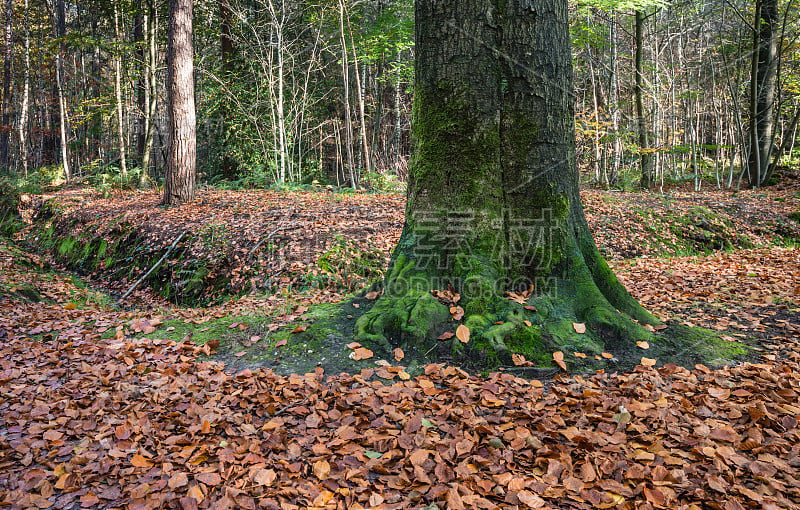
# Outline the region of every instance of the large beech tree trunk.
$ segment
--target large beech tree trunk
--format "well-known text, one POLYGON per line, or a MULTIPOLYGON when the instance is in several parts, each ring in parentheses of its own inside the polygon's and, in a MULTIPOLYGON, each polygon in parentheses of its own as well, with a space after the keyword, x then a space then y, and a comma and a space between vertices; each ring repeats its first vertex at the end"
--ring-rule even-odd
POLYGON ((192 0, 170 0, 167 63, 167 87, 170 130, 170 141, 166 164, 164 191, 164 203, 168 205, 177 205, 193 200, 195 195, 196 161, 196 126, 192 50, 192 0))
MULTIPOLYGON (((473 334, 466 350, 505 363, 513 352, 537 358, 565 344, 586 352, 625 347, 652 336, 640 323, 658 323, 624 289, 598 253, 581 208, 575 157, 572 80, 566 0, 509 0, 501 3, 478 0, 417 0, 416 5, 416 84, 412 131, 413 148, 405 226, 388 271, 383 296, 357 323, 357 338, 387 347, 400 345, 428 348, 442 332, 455 329, 450 310, 429 291, 454 289, 465 312, 463 322, 473 334), (586 323, 587 333, 576 334, 573 323, 586 323), (514 292, 525 298, 513 303, 505 293, 514 292)), ((459 352, 464 344, 454 340, 453 349, 459 352)))

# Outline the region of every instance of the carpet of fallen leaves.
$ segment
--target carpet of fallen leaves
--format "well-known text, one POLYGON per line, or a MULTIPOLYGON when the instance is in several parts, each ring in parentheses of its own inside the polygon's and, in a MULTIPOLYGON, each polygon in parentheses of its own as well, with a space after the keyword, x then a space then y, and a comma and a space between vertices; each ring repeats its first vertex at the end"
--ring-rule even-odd
MULTIPOLYGON (((622 259, 611 264, 634 295, 659 315, 738 335, 756 336, 762 341, 752 362, 715 370, 699 365, 690 369, 659 363, 659 368, 640 366, 632 372, 557 376, 547 387, 515 376, 512 370, 477 378, 451 366, 429 365, 422 375, 392 383, 376 379, 371 368, 354 375, 317 373, 283 377, 262 369, 228 373, 223 364, 205 359, 198 345, 160 340, 165 315, 200 322, 241 310, 266 311, 279 306, 279 297, 248 297, 206 310, 169 309, 152 298, 136 301, 145 307, 124 312, 108 307, 68 275, 48 272, 46 281, 36 270, 49 264, 44 258, 15 251, 0 243, 0 508, 101 508, 392 509, 553 508, 800 509, 800 253, 792 248, 760 248, 700 257, 622 259), (50 302, 27 303, 15 293, 29 285, 50 302)), ((374 225, 373 241, 387 251, 397 236, 403 200, 383 197, 327 198, 332 216, 318 216, 318 195, 304 194, 295 201, 311 200, 287 216, 291 204, 272 212, 276 223, 260 227, 251 210, 252 232, 236 242, 252 244, 296 213, 319 227, 363 236, 361 221, 374 225)), ((205 219, 155 208, 154 195, 134 194, 140 205, 117 201, 121 213, 135 215, 168 243, 173 233, 205 219)), ((628 219, 605 230, 593 219, 600 241, 613 240, 623 256, 641 228, 628 219)), ((202 200, 220 200, 207 212, 224 218, 236 204, 235 195, 209 191, 202 200)), ((92 202, 97 217, 115 202, 92 202)), ((600 195, 592 215, 611 205, 600 195)), ((404 367, 381 367, 382 372, 399 375, 404 367)), ((331 294, 311 296, 307 301, 335 299, 331 294)))
POLYGON ((125 336, 122 326, 137 317, 133 311, 121 314, 95 306, 78 308, 3 300, 0 305, 0 504, 14 508, 423 508, 457 509, 468 508, 797 508, 800 501, 800 346, 787 337, 760 361, 713 371, 698 365, 693 371, 667 364, 657 369, 640 366, 632 373, 558 377, 546 390, 506 372, 478 378, 455 368, 431 364, 421 376, 392 384, 371 380, 372 369, 356 375, 311 374, 283 378, 263 369, 229 374, 221 363, 197 360, 198 346, 159 340, 157 328, 147 339, 125 336), (118 326, 116 338, 102 339, 99 333, 118 326))

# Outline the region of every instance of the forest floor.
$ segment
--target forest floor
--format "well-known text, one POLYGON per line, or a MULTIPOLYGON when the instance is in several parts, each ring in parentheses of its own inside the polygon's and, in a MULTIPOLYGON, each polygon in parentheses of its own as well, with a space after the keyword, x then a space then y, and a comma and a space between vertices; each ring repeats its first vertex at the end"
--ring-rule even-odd
POLYGON ((431 364, 412 376, 405 371, 402 351, 389 361, 364 360, 353 376, 315 366, 319 355, 292 344, 292 333, 308 324, 311 304, 339 301, 377 276, 402 228, 403 199, 399 196, 357 194, 202 191, 192 206, 164 211, 154 193, 132 192, 104 199, 89 189, 56 192, 57 214, 49 212, 42 197, 22 197, 30 225, 14 240, 0 240, 0 505, 12 508, 561 508, 800 508, 800 181, 793 179, 771 189, 737 193, 672 191, 662 194, 585 191, 582 197, 599 246, 631 293, 659 317, 714 329, 731 338, 754 340, 752 361, 721 368, 677 366, 666 359, 619 374, 610 360, 607 370, 590 375, 560 373, 546 384, 516 377, 513 368, 480 377, 453 367, 431 364), (174 304, 164 288, 185 285, 180 270, 203 267, 210 282, 216 274, 232 275, 208 297, 209 306, 192 308, 174 304), (249 362, 254 347, 268 344, 269 367, 285 349, 311 361, 306 375, 282 375, 249 362), (183 231, 192 234, 157 273, 165 287, 148 280, 118 306, 116 299, 156 262, 183 231), (148 258, 112 256, 116 235, 123 245, 140 244, 148 258), (83 280, 61 266, 82 272, 83 280))

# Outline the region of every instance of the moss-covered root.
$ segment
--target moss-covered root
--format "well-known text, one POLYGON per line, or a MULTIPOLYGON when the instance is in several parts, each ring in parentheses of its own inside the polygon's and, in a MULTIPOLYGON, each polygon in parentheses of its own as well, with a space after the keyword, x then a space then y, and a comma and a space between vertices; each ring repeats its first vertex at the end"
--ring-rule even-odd
POLYGON ((438 333, 451 319, 450 313, 447 307, 440 303, 429 293, 410 291, 407 295, 400 297, 382 297, 369 312, 360 318, 356 325, 356 338, 359 342, 380 346, 390 353, 394 346, 407 345, 423 348, 433 346, 438 333))

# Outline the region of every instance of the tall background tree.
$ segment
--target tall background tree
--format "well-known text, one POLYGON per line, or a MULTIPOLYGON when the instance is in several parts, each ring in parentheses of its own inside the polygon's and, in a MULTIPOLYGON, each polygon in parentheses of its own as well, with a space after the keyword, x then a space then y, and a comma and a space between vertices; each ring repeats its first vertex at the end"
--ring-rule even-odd
MULTIPOLYGON (((569 6, 575 93, 578 165, 584 179, 597 186, 659 188, 665 181, 689 181, 695 186, 736 187, 753 180, 766 184, 770 173, 797 155, 795 142, 800 111, 797 6, 792 2, 737 0, 713 3, 687 0, 666 3, 653 0, 583 0, 569 6), (758 159, 767 162, 755 180, 752 134, 757 134, 758 159), (756 9, 777 14, 759 17, 755 28, 756 9), (777 58, 760 58, 765 49, 777 58)), ((410 150, 409 125, 413 95, 413 2, 409 0, 195 0, 193 37, 196 89, 198 180, 230 186, 264 186, 298 182, 395 189, 406 179, 410 150)), ((5 128, 0 131, 0 154, 5 132, 9 133, 8 170, 22 173, 29 163, 35 176, 55 173, 64 160, 74 178, 132 185, 163 181, 169 140, 165 62, 167 42, 168 1, 30 0, 3 4, 3 27, 14 27, 3 51, 10 59, 5 128)))
POLYGON ((193 0, 170 0, 167 60, 167 86, 170 140, 166 165, 164 187, 164 203, 168 205, 179 205, 194 199, 196 174, 196 119, 194 89, 192 36, 193 14, 193 0))

